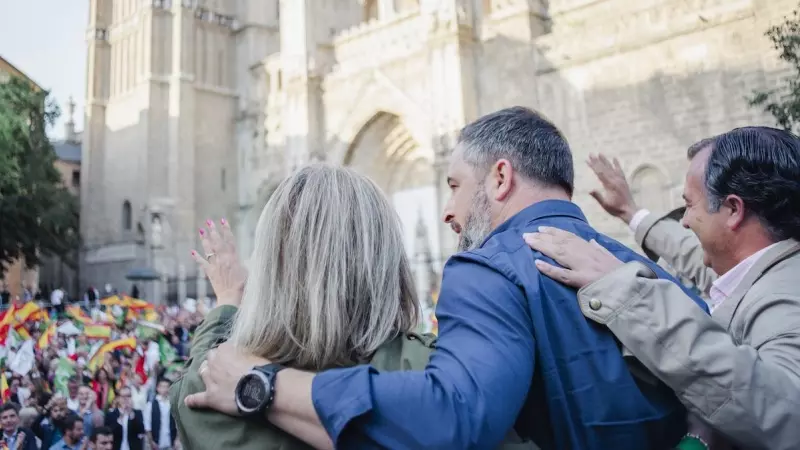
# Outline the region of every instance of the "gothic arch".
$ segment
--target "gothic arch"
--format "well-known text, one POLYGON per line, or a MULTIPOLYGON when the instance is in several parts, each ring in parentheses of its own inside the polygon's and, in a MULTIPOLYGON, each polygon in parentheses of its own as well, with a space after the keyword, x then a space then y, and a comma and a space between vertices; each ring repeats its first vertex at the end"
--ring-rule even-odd
POLYGON ((371 177, 388 195, 403 189, 413 188, 433 184, 435 177, 432 154, 423 150, 398 115, 381 111, 373 115, 363 126, 353 139, 341 163, 371 177))
POLYGON ((668 212, 671 208, 671 200, 669 180, 665 173, 656 166, 649 163, 644 163, 636 167, 631 173, 629 179, 632 193, 637 204, 659 213, 668 212))
POLYGON ((380 112, 391 114, 398 117, 418 144, 433 158, 433 152, 430 148, 431 142, 431 126, 434 120, 427 111, 404 94, 399 87, 393 85, 377 73, 365 81, 357 90, 356 103, 342 114, 342 122, 335 125, 331 137, 331 145, 328 160, 342 165, 351 148, 352 144, 370 121, 380 112))

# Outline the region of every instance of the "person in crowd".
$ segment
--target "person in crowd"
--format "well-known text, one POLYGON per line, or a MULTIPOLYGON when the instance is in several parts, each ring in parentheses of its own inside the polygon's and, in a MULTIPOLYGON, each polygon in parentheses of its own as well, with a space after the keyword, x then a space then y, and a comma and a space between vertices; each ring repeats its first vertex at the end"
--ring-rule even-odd
POLYGON ((85 450, 84 439, 84 429, 83 420, 75 414, 68 416, 64 421, 64 433, 62 439, 60 440, 50 447, 50 450, 85 450))
POLYGON ((66 428, 66 418, 75 415, 68 410, 66 403, 66 399, 62 394, 57 394, 52 396, 42 409, 42 412, 32 425, 32 429, 36 436, 42 440, 41 448, 49 448, 63 438, 66 428))
POLYGON ((105 410, 109 408, 115 396, 113 382, 110 374, 114 372, 110 365, 109 361, 106 362, 96 373, 92 385, 92 389, 96 395, 97 406, 102 410, 105 410))
POLYGON ((105 418, 105 425, 113 430, 114 437, 114 450, 143 450, 145 431, 142 411, 133 409, 131 391, 126 387, 122 387, 116 395, 116 399, 118 406, 108 411, 105 418))
POLYGON ((35 420, 38 418, 39 414, 38 410, 33 406, 27 406, 19 410, 20 429, 31 429, 30 434, 26 434, 26 436, 30 436, 34 439, 36 444, 35 448, 40 450, 42 442, 40 438, 33 432, 31 428, 35 420))
MULTIPOLYGON (((316 164, 302 168, 281 183, 263 210, 257 227, 255 250, 239 313, 230 301, 238 305, 245 278, 243 270, 237 273, 239 284, 229 291, 219 288, 220 306, 211 312, 195 335, 191 363, 183 377, 174 384, 170 392, 171 410, 176 417, 181 442, 191 449, 237 448, 242 449, 304 449, 310 447, 275 427, 234 418, 224 414, 195 411, 187 408, 183 401, 187 395, 203 389, 201 377, 205 355, 211 347, 228 335, 233 320, 231 339, 255 354, 269 357, 284 364, 303 369, 320 369, 354 365, 367 360, 382 370, 422 369, 428 362, 431 339, 412 333, 419 319, 419 307, 398 219, 390 203, 371 180, 346 168, 316 164)), ((223 248, 235 249, 229 225, 223 220, 220 231, 209 221, 210 229, 202 232, 206 253, 213 253, 209 239, 224 241, 223 248)), ((308 444, 317 448, 331 446, 327 436, 322 429, 315 437, 304 436, 308 444)), ((520 450, 533 448, 531 443, 509 434, 506 443, 520 450)), ((215 269, 200 259, 209 274, 215 269)), ((219 257, 236 258, 235 254, 219 257)))
POLYGON ((651 218, 644 232, 657 235, 650 240, 669 259, 679 261, 678 270, 713 279, 709 291, 712 315, 708 316, 675 286, 656 279, 650 269, 634 262, 626 264, 594 244, 565 230, 544 229, 525 238, 533 248, 553 258, 562 268, 545 259, 535 263, 543 274, 580 289, 579 304, 586 317, 608 328, 656 376, 672 387, 698 420, 698 433, 712 448, 796 449, 800 440, 797 413, 800 400, 800 236, 800 138, 788 132, 766 127, 747 127, 733 130, 708 140, 689 163, 684 190, 686 211, 681 223, 696 235, 696 240, 686 240, 682 234, 667 232, 667 225, 651 218), (708 434, 706 426, 717 432, 708 434))
POLYGON ((6 448, 14 450, 37 450, 36 438, 32 430, 28 428, 24 428, 20 426, 20 407, 17 403, 5 402, 0 408, 0 426, 2 426, 2 443, 6 448))
POLYGON ((67 406, 70 411, 74 412, 78 412, 81 406, 80 401, 79 391, 80 383, 78 378, 74 376, 69 378, 67 382, 67 387, 68 391, 67 396, 67 406))
POLYGON ((92 446, 91 450, 114 450, 114 435, 112 430, 108 427, 102 426, 93 430, 90 439, 92 446))
MULTIPOLYGON (((534 253, 523 242, 522 233, 546 225, 562 227, 596 240, 624 261, 640 261, 668 282, 677 281, 655 264, 591 228, 579 208, 570 201, 573 189, 572 154, 559 130, 538 113, 517 106, 484 116, 463 129, 448 168, 448 184, 452 193, 443 217, 459 235, 459 252, 446 263, 437 308, 439 339, 428 365, 421 371, 388 373, 366 365, 314 373, 288 368, 280 370, 269 387, 276 393, 267 404, 269 421, 294 435, 309 439, 323 429, 337 447, 347 448, 374 445, 392 448, 494 448, 511 428, 543 448, 644 449, 677 444, 685 433, 685 410, 665 385, 640 382, 631 372, 617 342, 609 331, 586 321, 579 310, 574 290, 539 275, 533 268, 534 253)), ((236 405, 236 384, 253 366, 272 363, 269 358, 257 358, 235 340, 211 351, 202 378, 207 391, 187 397, 189 407, 208 407, 231 414, 241 414, 236 405)), ((231 265, 230 250, 215 247, 207 264, 231 265)), ((214 289, 231 290, 230 280, 218 279, 214 289)), ((706 307, 700 298, 693 297, 700 307, 706 307)))
POLYGON ((156 450, 167 450, 176 447, 175 442, 178 437, 177 432, 177 426, 174 418, 170 411, 171 407, 169 401, 169 391, 171 383, 167 380, 162 378, 157 381, 156 389, 157 393, 156 397, 148 403, 144 412, 144 428, 147 434, 147 438, 151 449, 156 450))
POLYGON ((79 407, 77 411, 76 410, 77 415, 83 419, 84 429, 84 435, 89 436, 91 435, 96 423, 103 424, 103 413, 97 405, 95 392, 89 387, 84 385, 79 387, 78 393, 79 407))

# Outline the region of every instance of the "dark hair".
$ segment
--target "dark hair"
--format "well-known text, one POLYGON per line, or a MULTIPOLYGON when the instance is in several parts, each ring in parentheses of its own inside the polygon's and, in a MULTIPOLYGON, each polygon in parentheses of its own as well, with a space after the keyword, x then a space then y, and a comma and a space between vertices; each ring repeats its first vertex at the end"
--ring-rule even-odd
POLYGON ((161 384, 159 383, 165 382, 171 385, 172 383, 171 381, 162 375, 163 376, 158 377, 156 385, 161 384))
POLYGON ((710 212, 718 211, 727 195, 736 195, 741 197, 748 212, 758 217, 775 242, 791 238, 800 239, 800 149, 800 138, 790 132, 768 127, 747 127, 735 129, 714 138, 712 151, 709 157, 705 173, 705 182, 710 212))
POLYGON ((84 421, 82 417, 73 413, 68 415, 63 421, 63 424, 61 429, 65 431, 73 429, 77 422, 83 423, 84 421))
POLYGON ((91 442, 96 443, 97 437, 102 435, 105 436, 113 436, 113 432, 111 428, 106 426, 102 426, 93 429, 90 438, 91 442))
POLYGON ((699 152, 712 145, 713 145, 715 138, 711 137, 712 138, 706 138, 699 141, 691 145, 687 150, 687 158, 690 160, 694 158, 699 152))
POLYGON ((483 116, 462 129, 459 139, 459 144, 463 145, 465 160, 480 170, 487 170, 491 164, 502 158, 509 160, 513 168, 528 179, 550 186, 560 186, 571 195, 574 189, 574 171, 571 151, 567 141, 555 125, 538 113, 530 109, 518 106, 505 109, 483 116))
POLYGON ((19 412, 21 408, 17 403, 13 402, 4 402, 0 408, 0 414, 4 413, 10 410, 14 410, 17 415, 19 415, 19 412))

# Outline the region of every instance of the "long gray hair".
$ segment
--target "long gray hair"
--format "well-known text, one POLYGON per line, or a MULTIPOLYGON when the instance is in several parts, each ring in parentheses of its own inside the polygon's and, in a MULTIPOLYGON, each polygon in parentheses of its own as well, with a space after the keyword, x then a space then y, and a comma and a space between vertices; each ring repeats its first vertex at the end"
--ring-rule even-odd
POLYGON ((387 199, 371 180, 349 169, 323 164, 313 164, 300 169, 281 183, 264 208, 255 231, 255 244, 241 306, 234 322, 231 341, 242 350, 295 368, 313 370, 349 365, 365 360, 387 341, 416 326, 419 318, 419 310, 409 263, 404 248, 399 219, 387 199))

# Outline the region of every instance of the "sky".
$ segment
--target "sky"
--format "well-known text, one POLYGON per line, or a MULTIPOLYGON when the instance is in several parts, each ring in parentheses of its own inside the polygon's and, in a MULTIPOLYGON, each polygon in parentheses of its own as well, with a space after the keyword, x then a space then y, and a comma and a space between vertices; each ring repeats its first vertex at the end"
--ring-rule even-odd
POLYGON ((85 99, 86 42, 85 37, 88 15, 88 0, 0 0, 0 55, 10 62, 44 88, 49 90, 61 108, 62 114, 53 128, 47 131, 53 140, 64 137, 64 124, 68 100, 71 95, 76 103, 75 119, 76 130, 82 130, 85 99))

